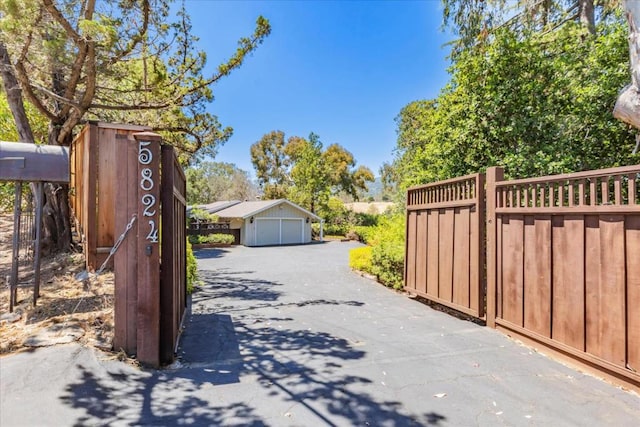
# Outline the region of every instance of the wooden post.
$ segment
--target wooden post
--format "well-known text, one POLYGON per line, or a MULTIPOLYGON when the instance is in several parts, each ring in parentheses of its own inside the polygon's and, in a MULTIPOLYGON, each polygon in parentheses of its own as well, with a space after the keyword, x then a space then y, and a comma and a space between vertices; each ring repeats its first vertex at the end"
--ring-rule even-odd
MULTIPOLYGON (((477 245, 478 261, 477 267, 478 275, 478 283, 474 283, 470 286, 478 286, 479 290, 477 304, 479 317, 483 317, 486 313, 485 300, 487 292, 487 278, 483 268, 486 264, 486 260, 485 249, 488 242, 485 233, 485 223, 487 214, 485 198, 488 193, 488 188, 485 188, 486 176, 480 172, 476 177, 476 186, 475 197, 477 201, 476 211, 478 228, 478 232, 477 239, 471 243, 477 245)), ((469 265, 473 265, 472 261, 469 265)))
POLYGON ((495 328, 496 306, 496 290, 497 282, 496 278, 497 272, 497 218, 496 214, 497 198, 496 183, 503 180, 504 176, 504 169, 500 167, 489 167, 486 173, 486 254, 487 268, 486 272, 487 276, 487 298, 486 322, 489 327, 495 328))
POLYGON ((135 214, 136 219, 120 247, 114 255, 115 291, 114 312, 115 328, 113 346, 116 351, 124 350, 129 355, 136 354, 137 344, 137 308, 138 291, 137 263, 138 207, 139 201, 138 142, 132 138, 118 141, 116 145, 116 164, 118 164, 118 181, 127 184, 117 186, 114 206, 115 230, 116 238, 124 231, 135 214))
POLYGON ((160 135, 149 132, 134 133, 134 137, 138 143, 138 180, 135 184, 138 188, 138 237, 137 242, 138 270, 137 275, 138 279, 137 350, 137 358, 143 364, 159 367, 160 329, 160 253, 159 246, 160 180, 160 135))

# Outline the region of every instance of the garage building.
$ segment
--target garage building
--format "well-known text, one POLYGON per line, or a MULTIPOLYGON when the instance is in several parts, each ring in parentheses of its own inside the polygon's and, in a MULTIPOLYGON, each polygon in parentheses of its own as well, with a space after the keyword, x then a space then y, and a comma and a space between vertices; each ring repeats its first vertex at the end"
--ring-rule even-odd
MULTIPOLYGON (((301 244, 310 243, 312 239, 311 226, 313 222, 320 222, 320 237, 322 241, 322 219, 309 211, 285 199, 254 201, 240 202, 216 211, 220 223, 229 224, 230 230, 240 230, 240 244, 247 246, 259 246, 301 244)), ((216 206, 222 206, 222 202, 216 206)))

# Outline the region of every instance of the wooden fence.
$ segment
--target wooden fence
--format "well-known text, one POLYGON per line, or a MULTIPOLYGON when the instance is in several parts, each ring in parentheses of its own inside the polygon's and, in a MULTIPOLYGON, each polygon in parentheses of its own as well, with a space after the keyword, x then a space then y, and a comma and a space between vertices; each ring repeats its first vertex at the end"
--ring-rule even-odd
POLYGON ((151 130, 148 127, 97 122, 90 122, 81 131, 72 142, 70 158, 71 177, 70 190, 70 203, 76 222, 77 228, 81 235, 87 268, 97 270, 106 259, 117 237, 115 223, 115 217, 120 209, 115 199, 116 192, 123 183, 120 162, 126 157, 120 152, 127 141, 135 145, 132 134, 151 130))
MULTIPOLYGON (((486 323, 490 326, 596 370, 602 375, 636 389, 640 388, 640 241, 640 165, 519 180, 504 180, 501 167, 487 170, 485 191, 477 181, 477 200, 486 199, 486 265, 478 255, 481 272, 486 267, 486 323)), ((469 310, 459 308, 440 293, 442 278, 449 279, 448 274, 430 275, 429 270, 451 269, 450 251, 443 257, 441 247, 453 247, 454 269, 466 271, 476 255, 470 252, 468 261, 456 255, 456 248, 464 248, 468 239, 467 233, 449 225, 452 216, 455 225, 459 218, 447 203, 462 204, 458 190, 448 188, 459 185, 457 179, 409 189, 407 205, 407 247, 405 277, 407 290, 473 315, 469 310), (435 224, 445 224, 445 233, 435 233, 430 227, 432 216, 435 224), (428 219, 420 219, 418 212, 426 212, 428 219)))
POLYGON ((408 291, 476 317, 484 316, 484 233, 484 175, 477 174, 421 186, 409 189, 407 197, 407 223, 405 287, 408 291))
POLYGON ((91 123, 86 126, 74 141, 72 161, 72 205, 83 239, 88 268, 96 269, 105 260, 120 237, 124 238, 112 257, 115 277, 114 325, 114 348, 136 356, 143 363, 155 366, 172 361, 186 302, 185 204, 186 180, 171 147, 161 147, 161 136, 148 132, 139 132, 145 128, 91 123))
POLYGON ((489 299, 495 302, 495 309, 491 309, 488 324, 531 340, 598 368, 601 372, 640 385, 640 234, 639 165, 635 166, 504 182, 501 170, 489 170, 487 182, 488 220, 495 223, 495 230, 488 234, 489 255, 488 274, 489 299))

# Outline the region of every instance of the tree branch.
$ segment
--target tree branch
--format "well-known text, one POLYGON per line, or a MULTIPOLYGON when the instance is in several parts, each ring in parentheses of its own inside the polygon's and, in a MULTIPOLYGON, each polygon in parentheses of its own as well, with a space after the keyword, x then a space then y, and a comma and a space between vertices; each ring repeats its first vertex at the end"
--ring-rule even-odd
POLYGON ((19 137, 21 142, 31 143, 35 142, 31 128, 24 107, 21 90, 18 81, 15 76, 11 62, 4 42, 0 39, 0 73, 7 98, 7 101, 11 110, 19 137))
POLYGON ((74 42, 79 43, 82 39, 81 35, 76 32, 69 22, 56 7, 51 0, 42 0, 43 4, 47 10, 51 15, 62 27, 70 38, 74 40, 74 42))

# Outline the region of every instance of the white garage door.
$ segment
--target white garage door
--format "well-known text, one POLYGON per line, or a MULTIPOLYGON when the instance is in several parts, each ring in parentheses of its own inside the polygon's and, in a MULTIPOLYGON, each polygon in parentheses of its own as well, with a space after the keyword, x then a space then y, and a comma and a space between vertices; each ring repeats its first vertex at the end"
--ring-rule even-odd
POLYGON ((261 246, 285 244, 298 244, 303 243, 303 233, 304 219, 262 218, 256 220, 256 245, 261 246))
POLYGON ((256 245, 261 246, 272 245, 276 245, 280 244, 280 219, 256 219, 256 245))
POLYGON ((282 219, 281 226, 282 240, 282 244, 298 244, 302 243, 303 235, 303 220, 299 219, 282 219))

